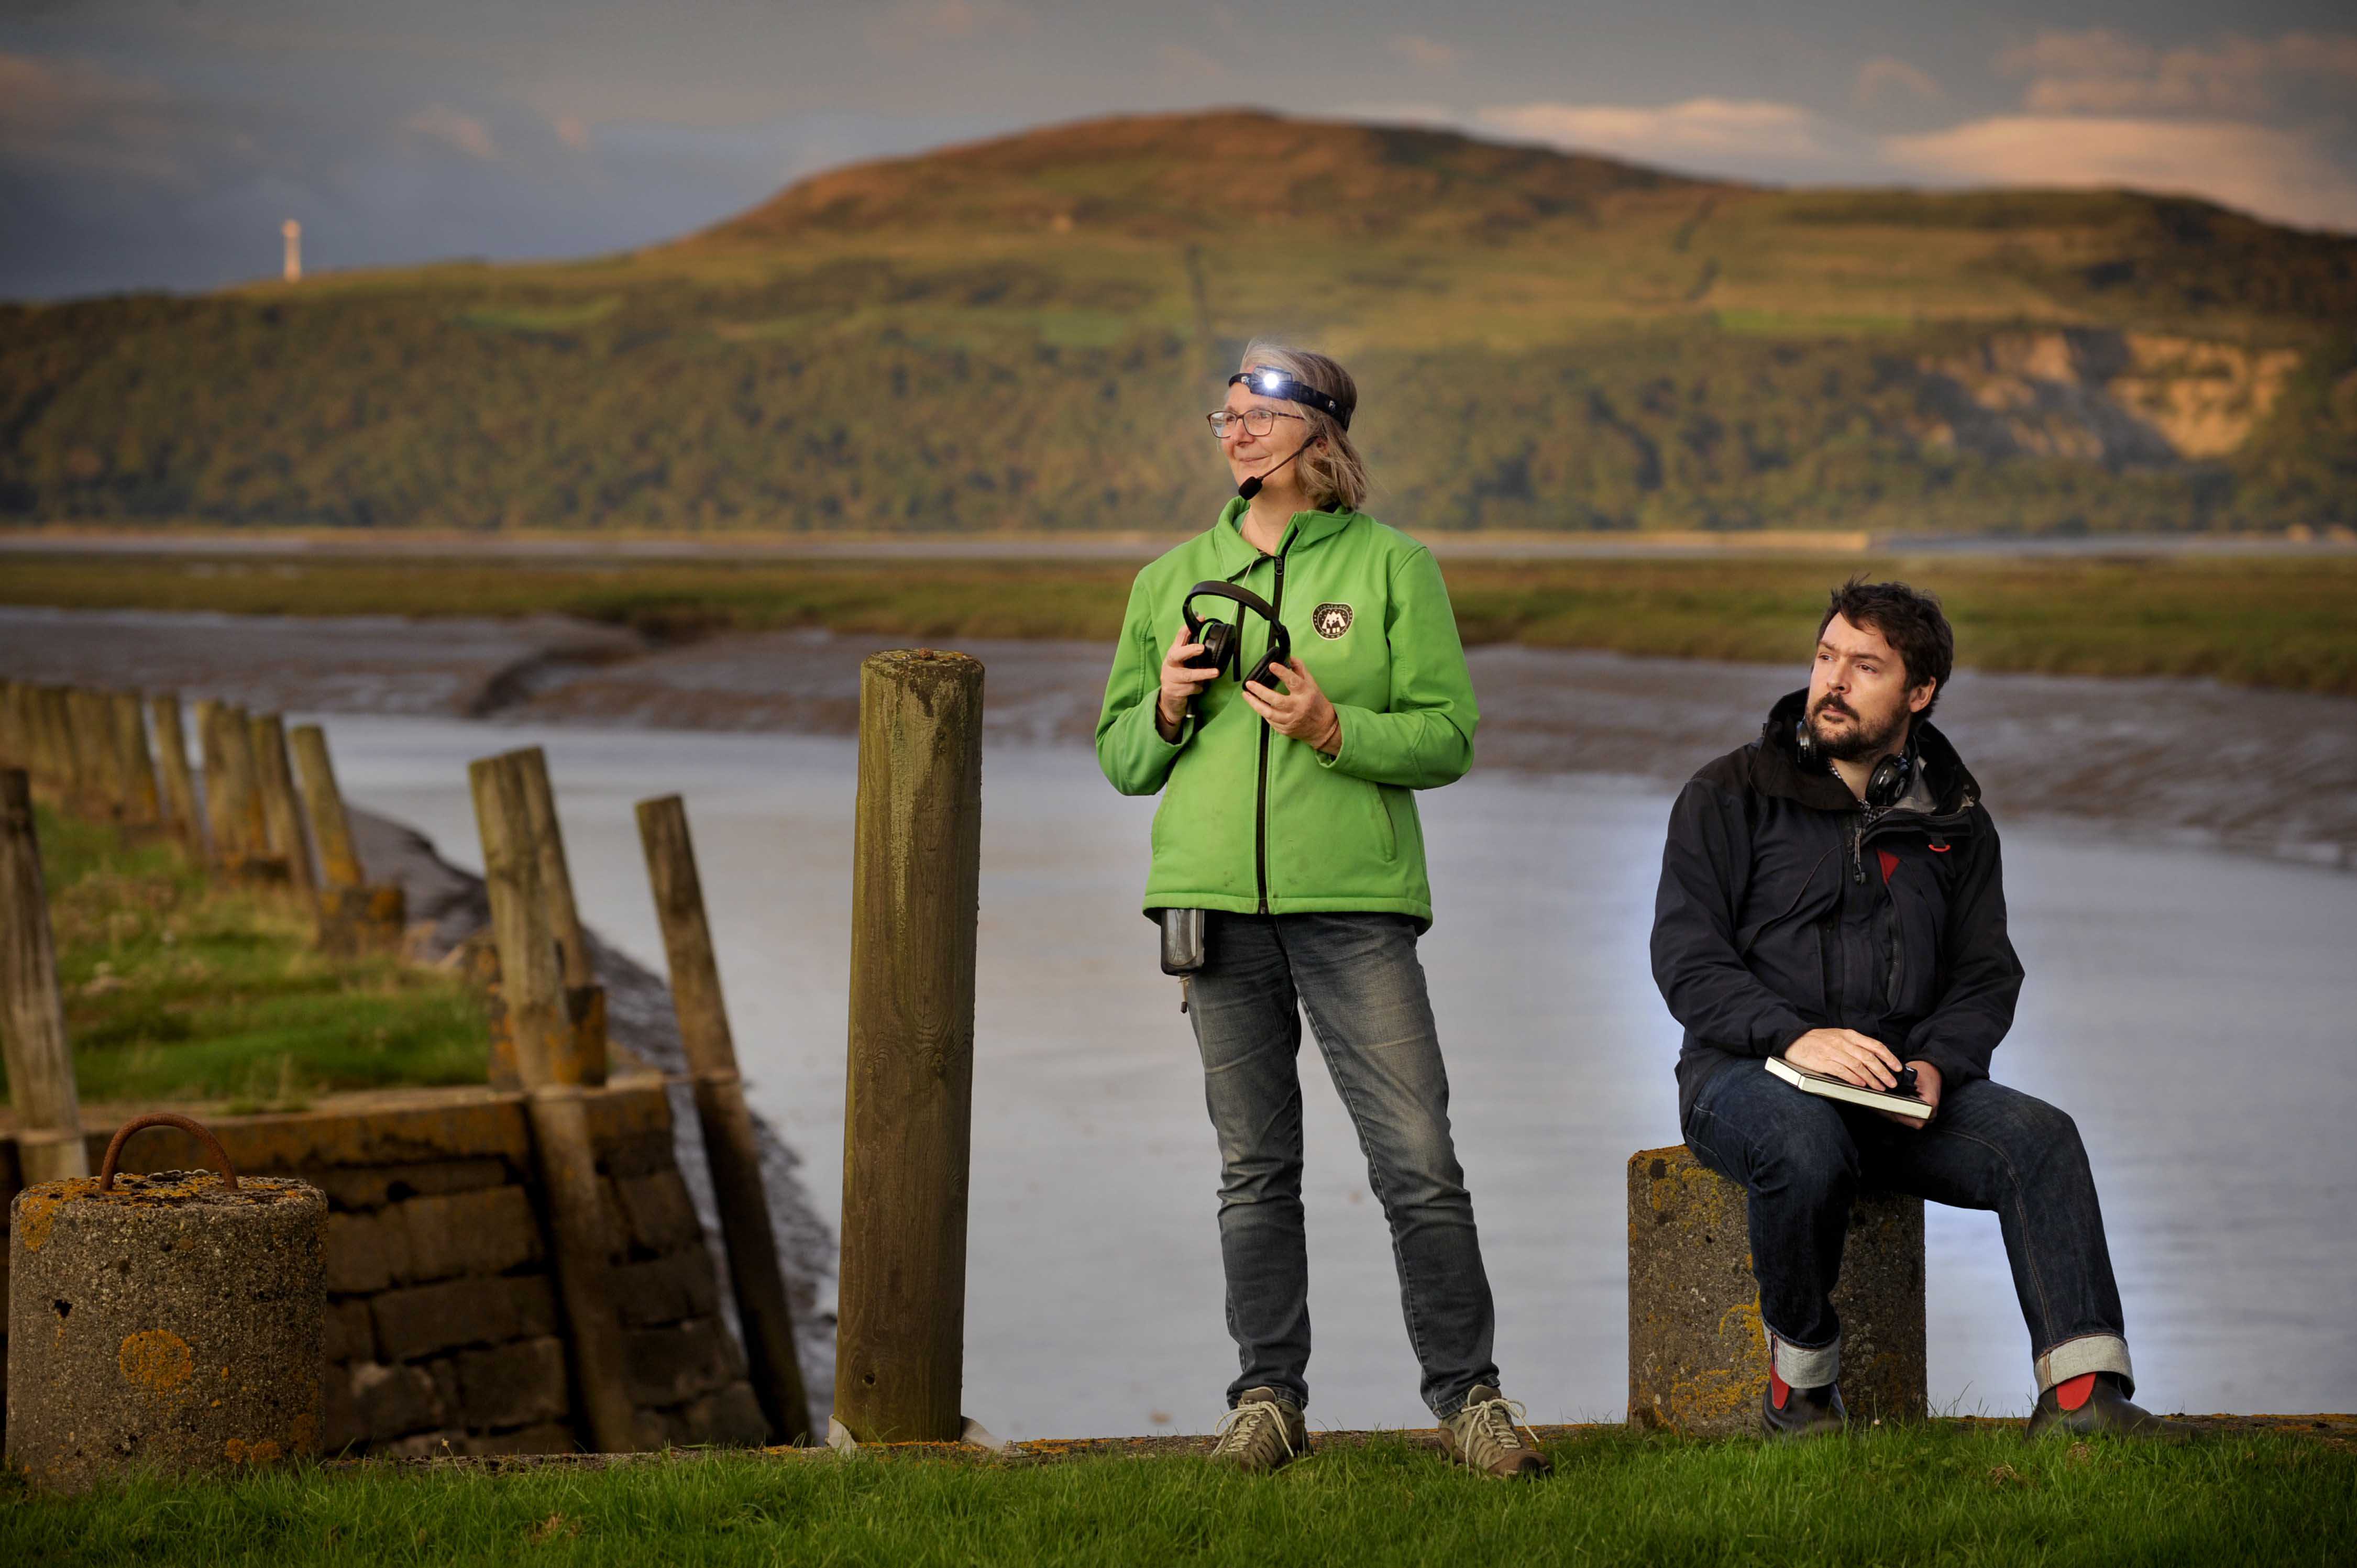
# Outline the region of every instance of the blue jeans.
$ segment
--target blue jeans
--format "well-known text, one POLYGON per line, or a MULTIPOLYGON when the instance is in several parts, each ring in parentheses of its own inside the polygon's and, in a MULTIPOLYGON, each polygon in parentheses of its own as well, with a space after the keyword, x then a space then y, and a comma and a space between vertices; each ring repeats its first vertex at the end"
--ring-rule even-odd
POLYGON ((1949 1089, 1933 1120, 1920 1131, 1799 1090, 1750 1061, 1735 1061, 1703 1083, 1687 1119, 1684 1140, 1700 1161, 1747 1187, 1752 1264, 1780 1374, 1795 1386, 1816 1387, 1837 1375, 1839 1324, 1828 1296, 1838 1276, 1853 1195, 1862 1185, 1996 1214, 2029 1337, 2040 1390, 2091 1370, 2115 1372, 2133 1388, 2120 1305, 2090 1165, 2074 1122, 2052 1105, 1986 1079, 1949 1089))
POLYGON ((1206 919, 1206 965, 1191 981, 1191 1015, 1205 1070, 1207 1103, 1222 1156, 1219 1212, 1229 1330, 1239 1347, 1240 1374, 1228 1391, 1231 1404, 1246 1390, 1267 1386, 1306 1406, 1310 1336, 1302 1185, 1302 1099, 1297 1063, 1303 1012, 1359 1135, 1372 1187, 1390 1226, 1408 1337, 1422 1371, 1421 1395, 1437 1415, 1454 1414, 1474 1385, 1498 1383, 1492 1355, 1494 1315, 1469 1200, 1449 1133, 1447 1082, 1411 918, 1383 913, 1327 913, 1258 917, 1211 911, 1206 919))

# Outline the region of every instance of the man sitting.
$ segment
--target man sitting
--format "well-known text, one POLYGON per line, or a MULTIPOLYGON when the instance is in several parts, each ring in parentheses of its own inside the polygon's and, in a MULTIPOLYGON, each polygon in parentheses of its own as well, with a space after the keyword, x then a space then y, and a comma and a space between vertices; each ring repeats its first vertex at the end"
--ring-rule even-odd
POLYGON ((2182 1436, 2188 1430, 2129 1403, 2135 1382, 2093 1181, 2078 1130, 2065 1112, 1988 1079, 1990 1056, 2009 1027, 2024 972, 2007 936, 1997 836, 1973 776, 1928 718, 1953 668, 1953 634, 1935 600, 1903 585, 1853 582, 1835 591, 1821 626, 1809 685, 1775 703, 1758 740, 1706 766, 1683 789, 1671 815, 1652 940, 1652 972, 1684 1036, 1677 1070, 1684 1138, 1699 1160, 1748 1188, 1749 1240, 1772 1363, 1761 1416, 1771 1437, 1839 1429, 1840 1326, 1831 1304, 1855 1191, 1862 1183, 1997 1215, 2031 1342, 2040 1394, 2029 1430, 2182 1436), (1923 1122, 1812 1094, 1763 1069, 1770 1056, 1854 1085, 1889 1090, 1907 1066, 1934 1114, 1923 1122))

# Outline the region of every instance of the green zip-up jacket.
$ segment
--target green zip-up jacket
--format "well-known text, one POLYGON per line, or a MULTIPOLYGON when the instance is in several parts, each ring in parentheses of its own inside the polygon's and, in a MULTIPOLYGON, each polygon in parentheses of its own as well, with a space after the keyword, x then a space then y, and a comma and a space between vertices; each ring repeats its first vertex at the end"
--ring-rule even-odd
POLYGON ((1438 566, 1424 545, 1360 512, 1297 512, 1276 555, 1263 555, 1238 530, 1246 502, 1232 500, 1215 526, 1143 568, 1134 584, 1095 736, 1104 776, 1125 795, 1165 794, 1155 819, 1145 908, 1194 908, 1246 913, 1384 911, 1433 919, 1415 790, 1450 784, 1471 766, 1478 712, 1452 609, 1438 566), (1174 741, 1165 741, 1155 724, 1161 660, 1181 627, 1185 593, 1200 580, 1225 580, 1254 591, 1278 608, 1294 652, 1337 708, 1341 743, 1333 757, 1271 730, 1244 700, 1236 677, 1266 650, 1267 622, 1229 600, 1204 599, 1196 613, 1242 623, 1239 663, 1205 689, 1174 741))

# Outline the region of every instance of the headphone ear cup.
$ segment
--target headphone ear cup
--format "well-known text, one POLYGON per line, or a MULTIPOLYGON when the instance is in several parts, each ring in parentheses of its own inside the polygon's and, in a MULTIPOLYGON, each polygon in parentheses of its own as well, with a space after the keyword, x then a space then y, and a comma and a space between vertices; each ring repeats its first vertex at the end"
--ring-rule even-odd
POLYGON ((1189 663, 1193 667, 1224 671, 1235 655, 1238 639, 1235 628, 1229 623, 1214 619, 1202 622, 1197 639, 1202 644, 1203 651, 1189 663))
POLYGON ((1903 752, 1884 758, 1876 766, 1869 778, 1865 796, 1865 803, 1878 811, 1893 806, 1905 791, 1912 770, 1911 759, 1903 752))

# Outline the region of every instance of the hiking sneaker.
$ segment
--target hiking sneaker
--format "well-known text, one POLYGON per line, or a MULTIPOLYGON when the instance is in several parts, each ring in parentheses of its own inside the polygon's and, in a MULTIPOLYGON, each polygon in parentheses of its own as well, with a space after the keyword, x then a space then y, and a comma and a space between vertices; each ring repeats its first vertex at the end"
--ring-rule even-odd
POLYGON ((1523 1421, 1523 1406, 1505 1399, 1494 1386, 1476 1385, 1458 1412, 1438 1423, 1444 1449, 1453 1460, 1480 1474, 1506 1478, 1543 1477, 1551 1471, 1551 1464, 1539 1450, 1535 1435, 1523 1421))
POLYGON ((1837 1434, 1846 1428, 1846 1413, 1837 1383, 1815 1389, 1803 1389, 1785 1385, 1771 1372, 1770 1382, 1762 1394, 1760 1409, 1762 1435, 1770 1440, 1792 1440, 1837 1434), (1778 1402, 1778 1387, 1783 1388, 1783 1402, 1778 1402))
POLYGON ((1208 1458, 1216 1463, 1230 1465, 1247 1473, 1269 1473, 1309 1452, 1306 1423, 1301 1408, 1270 1387, 1258 1387, 1242 1393, 1233 1408, 1219 1423, 1208 1458))

